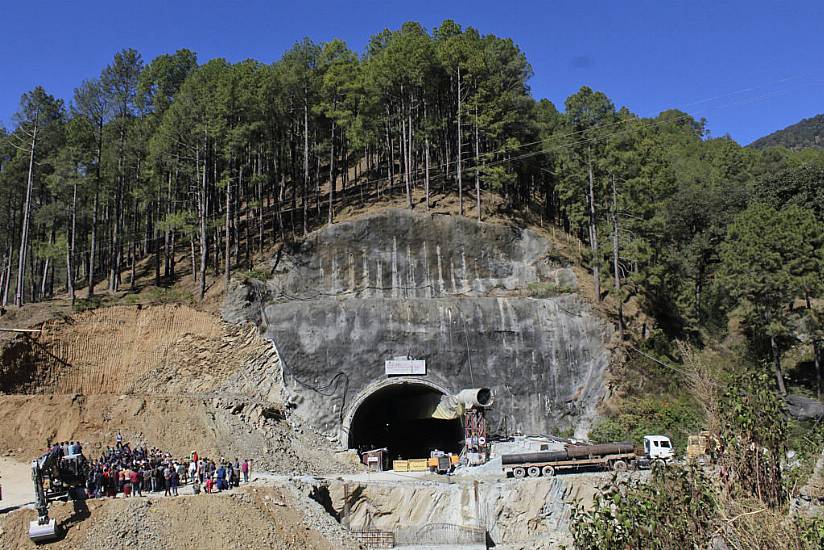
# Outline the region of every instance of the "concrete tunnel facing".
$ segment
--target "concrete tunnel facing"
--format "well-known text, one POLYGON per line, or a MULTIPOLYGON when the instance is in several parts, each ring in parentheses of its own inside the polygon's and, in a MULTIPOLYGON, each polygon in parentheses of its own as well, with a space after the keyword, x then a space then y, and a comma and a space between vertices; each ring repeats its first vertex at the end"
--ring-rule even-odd
POLYGON ((428 413, 446 392, 431 385, 406 381, 381 387, 366 395, 355 408, 348 431, 348 447, 362 452, 370 449, 387 448, 389 459, 427 458, 433 450, 457 453, 461 450, 464 438, 463 427, 459 418, 447 420, 433 418, 428 413))

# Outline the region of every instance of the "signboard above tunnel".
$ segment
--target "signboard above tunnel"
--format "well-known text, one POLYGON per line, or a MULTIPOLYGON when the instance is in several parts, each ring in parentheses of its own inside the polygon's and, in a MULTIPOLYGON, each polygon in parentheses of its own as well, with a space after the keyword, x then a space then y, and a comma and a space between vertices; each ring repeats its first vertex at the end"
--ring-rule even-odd
POLYGON ((387 376, 400 375, 426 375, 426 364, 425 360, 416 360, 404 358, 393 358, 385 361, 385 373, 387 376))

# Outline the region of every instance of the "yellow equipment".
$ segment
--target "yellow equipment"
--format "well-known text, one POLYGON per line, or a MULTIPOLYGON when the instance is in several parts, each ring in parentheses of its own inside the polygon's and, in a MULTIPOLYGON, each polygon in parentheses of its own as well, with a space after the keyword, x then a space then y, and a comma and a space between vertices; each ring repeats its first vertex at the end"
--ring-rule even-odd
POLYGON ((709 451, 711 440, 711 434, 707 431, 703 431, 698 434, 688 436, 687 455, 688 462, 707 461, 709 457, 709 451))

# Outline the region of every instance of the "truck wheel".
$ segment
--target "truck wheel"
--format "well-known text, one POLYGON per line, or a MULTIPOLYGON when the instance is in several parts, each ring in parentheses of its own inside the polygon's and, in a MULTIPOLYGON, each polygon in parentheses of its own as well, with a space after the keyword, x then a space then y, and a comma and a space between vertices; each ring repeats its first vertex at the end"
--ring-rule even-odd
POLYGON ((513 473, 514 477, 520 479, 524 478, 526 474, 526 470, 521 467, 517 467, 513 469, 513 473))
POLYGON ((528 468, 527 472, 528 472, 529 477, 540 477, 541 473, 541 469, 536 466, 533 466, 528 468))
POLYGON ((621 460, 617 460, 613 462, 612 467, 613 471, 618 472, 623 472, 627 471, 628 467, 627 463, 625 461, 621 460))
POLYGON ((553 477, 555 474, 555 469, 551 466, 544 466, 541 471, 542 471, 542 475, 546 477, 553 477))

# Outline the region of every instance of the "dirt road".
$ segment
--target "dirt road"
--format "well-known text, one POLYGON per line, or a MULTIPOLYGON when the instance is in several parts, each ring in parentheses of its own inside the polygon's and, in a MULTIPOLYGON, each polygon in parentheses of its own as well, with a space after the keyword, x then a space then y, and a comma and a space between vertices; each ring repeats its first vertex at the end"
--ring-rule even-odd
POLYGON ((30 464, 5 457, 0 457, 0 486, 2 486, 2 500, 0 500, 0 511, 8 508, 17 507, 28 503, 33 502, 34 498, 30 464))

